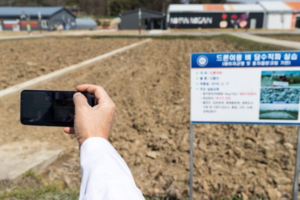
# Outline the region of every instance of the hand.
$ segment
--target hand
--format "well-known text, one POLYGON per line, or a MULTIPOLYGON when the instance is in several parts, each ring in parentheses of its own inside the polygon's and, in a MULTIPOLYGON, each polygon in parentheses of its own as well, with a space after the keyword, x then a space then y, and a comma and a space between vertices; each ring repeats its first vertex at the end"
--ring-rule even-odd
POLYGON ((93 85, 87 84, 79 85, 76 88, 78 92, 73 95, 73 98, 75 106, 75 111, 74 128, 66 127, 63 129, 65 133, 75 134, 80 146, 82 145, 85 140, 91 137, 100 137, 104 138, 108 140, 115 118, 115 105, 104 89, 100 86, 93 85), (87 99, 84 95, 79 92, 85 92, 89 92, 94 94, 98 104, 92 107, 87 103, 87 99))

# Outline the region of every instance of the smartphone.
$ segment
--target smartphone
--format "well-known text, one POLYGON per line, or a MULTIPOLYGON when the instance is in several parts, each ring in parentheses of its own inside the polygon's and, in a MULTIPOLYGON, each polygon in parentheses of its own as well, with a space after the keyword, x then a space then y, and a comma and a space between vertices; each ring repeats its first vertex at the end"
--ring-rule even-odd
MULTIPOLYGON (((73 127, 74 123, 75 107, 73 101, 73 96, 77 91, 58 91, 36 90, 24 90, 21 92, 20 107, 20 120, 23 125, 48 126, 73 127)), ((83 94, 87 99, 87 101, 90 106, 95 106, 96 102, 94 95, 85 91, 83 94)))

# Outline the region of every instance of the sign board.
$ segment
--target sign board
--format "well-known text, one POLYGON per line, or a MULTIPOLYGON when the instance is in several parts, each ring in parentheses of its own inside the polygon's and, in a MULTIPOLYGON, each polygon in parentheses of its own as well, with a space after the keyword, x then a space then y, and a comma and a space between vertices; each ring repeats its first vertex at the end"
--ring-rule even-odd
POLYGON ((255 28, 263 28, 263 24, 264 14, 262 13, 251 13, 247 12, 243 13, 227 12, 222 13, 208 12, 203 12, 199 13, 195 12, 177 12, 173 11, 169 13, 168 23, 170 28, 185 28, 189 29, 196 28, 246 28, 248 23, 253 19, 256 21, 255 28))
POLYGON ((300 104, 299 100, 300 94, 300 51, 290 51, 288 52, 260 52, 226 53, 195 53, 191 55, 191 123, 210 123, 251 124, 271 124, 294 125, 300 125, 300 104))
POLYGON ((3 21, 4 27, 9 28, 13 28, 15 26, 19 25, 19 21, 17 20, 5 20, 3 21))
POLYGON ((21 21, 21 25, 23 28, 27 28, 27 24, 31 24, 29 25, 33 28, 37 28, 38 26, 38 21, 21 21))

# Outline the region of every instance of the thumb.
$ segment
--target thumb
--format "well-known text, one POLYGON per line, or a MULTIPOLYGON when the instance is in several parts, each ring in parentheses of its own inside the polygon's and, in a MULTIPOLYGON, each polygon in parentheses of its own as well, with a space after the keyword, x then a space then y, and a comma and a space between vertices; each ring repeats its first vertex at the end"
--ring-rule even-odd
POLYGON ((82 94, 78 92, 77 92, 73 95, 73 99, 75 107, 80 107, 86 105, 84 106, 88 106, 87 100, 85 96, 82 94))

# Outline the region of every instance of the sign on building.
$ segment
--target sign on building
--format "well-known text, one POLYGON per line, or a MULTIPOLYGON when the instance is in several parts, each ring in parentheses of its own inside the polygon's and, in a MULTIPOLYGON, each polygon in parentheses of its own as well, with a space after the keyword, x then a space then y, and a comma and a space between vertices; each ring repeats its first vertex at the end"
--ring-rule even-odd
POLYGON ((300 120, 299 109, 300 105, 299 101, 300 91, 300 51, 291 51, 289 52, 272 52, 226 53, 196 53, 191 55, 191 123, 228 123, 233 124, 237 123, 246 124, 283 124, 300 125, 300 120))

